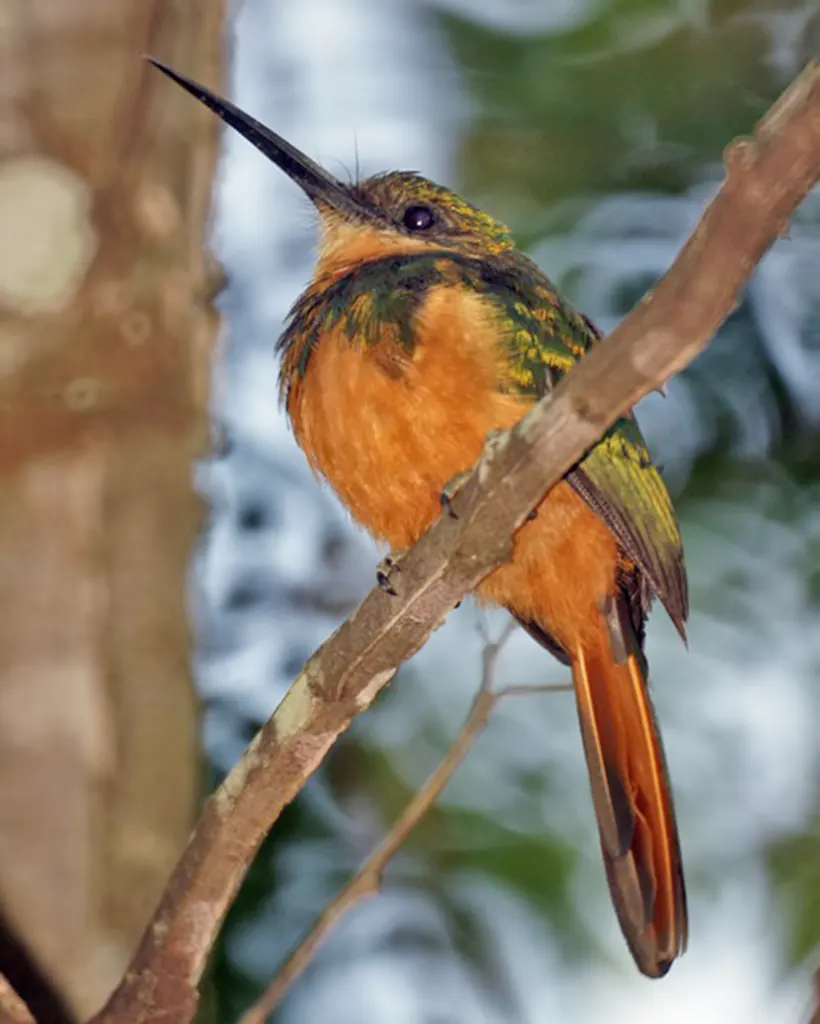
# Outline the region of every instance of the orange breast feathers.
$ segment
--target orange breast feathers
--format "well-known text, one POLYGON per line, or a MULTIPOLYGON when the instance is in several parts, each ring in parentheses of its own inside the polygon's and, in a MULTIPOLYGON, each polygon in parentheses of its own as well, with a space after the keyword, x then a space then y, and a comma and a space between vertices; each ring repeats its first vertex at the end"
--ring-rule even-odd
MULTIPOLYGON (((370 347, 357 346, 339 329, 326 333, 312 351, 304 375, 291 389, 288 406, 297 440, 313 468, 327 479, 356 520, 397 551, 411 545, 440 513, 440 495, 447 482, 477 461, 489 430, 511 427, 524 414, 529 402, 498 390, 502 373, 497 321, 482 296, 450 285, 431 288, 415 319, 413 351, 406 350, 389 334, 370 347)), ((500 568, 483 582, 478 596, 509 607, 524 617, 548 624, 555 638, 572 650, 587 627, 598 630, 600 600, 614 591, 619 552, 611 533, 567 483, 560 483, 549 493, 535 515, 516 535, 513 564, 500 568)))

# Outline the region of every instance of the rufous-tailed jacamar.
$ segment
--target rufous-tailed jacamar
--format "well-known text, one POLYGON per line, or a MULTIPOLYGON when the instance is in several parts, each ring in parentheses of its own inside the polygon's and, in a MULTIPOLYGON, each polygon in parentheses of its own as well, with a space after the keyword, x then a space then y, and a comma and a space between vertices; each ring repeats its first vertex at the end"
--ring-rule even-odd
MULTIPOLYGON (((488 431, 510 427, 574 365, 600 336, 590 321, 572 309, 501 224, 448 190, 414 173, 392 172, 344 185, 281 137, 219 97, 162 64, 157 66, 244 136, 300 186, 319 211, 319 258, 312 281, 294 306, 281 339, 281 393, 297 439, 313 469, 326 478, 357 521, 398 551, 412 545, 437 517, 446 485, 478 460, 488 431)), ((654 596, 659 597, 682 636, 687 615, 687 585, 680 534, 667 490, 653 465, 634 417, 623 417, 547 496, 515 537, 512 562, 494 571, 479 585, 477 598, 507 607, 536 640, 571 667, 606 873, 618 919, 640 971, 661 977, 686 945, 687 915, 677 829, 661 741, 647 689, 647 666, 643 651, 645 621, 654 596)))

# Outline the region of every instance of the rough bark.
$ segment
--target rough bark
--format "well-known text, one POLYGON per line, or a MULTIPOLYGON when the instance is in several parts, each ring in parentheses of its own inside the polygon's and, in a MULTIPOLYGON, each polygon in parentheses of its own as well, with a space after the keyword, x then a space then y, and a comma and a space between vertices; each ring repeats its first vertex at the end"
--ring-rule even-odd
POLYGON ((0 0, 0 748, 0 901, 6 918, 81 1017, 97 1008, 121 976, 192 826, 199 791, 196 705, 189 672, 185 593, 187 562, 200 522, 200 506, 191 488, 191 460, 205 449, 207 390, 216 320, 207 300, 215 278, 202 246, 219 133, 214 120, 163 88, 139 56, 145 49, 165 55, 216 86, 220 85, 224 0, 0 0))

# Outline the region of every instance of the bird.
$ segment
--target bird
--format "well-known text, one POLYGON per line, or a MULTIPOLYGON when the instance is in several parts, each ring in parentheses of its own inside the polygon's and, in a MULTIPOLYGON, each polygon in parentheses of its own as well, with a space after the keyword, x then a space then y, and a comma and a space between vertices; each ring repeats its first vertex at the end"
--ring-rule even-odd
MULTIPOLYGON (((313 470, 328 482, 356 521, 395 552, 406 551, 439 516, 447 487, 477 461, 489 433, 511 427, 602 338, 594 324, 565 300, 542 270, 517 246, 509 228, 449 189, 414 172, 390 171, 345 184, 259 120, 151 56, 150 62, 243 136, 302 189, 318 213, 319 237, 316 264, 311 280, 292 308, 276 348, 280 357, 280 395, 298 443, 313 470)), ((620 418, 547 494, 514 536, 512 559, 486 576, 476 589, 477 600, 505 608, 542 647, 570 667, 605 872, 617 920, 638 969, 651 979, 663 976, 687 945, 688 917, 678 829, 662 742, 648 687, 644 626, 655 597, 660 600, 685 643, 688 591, 681 535, 671 500, 632 412, 620 418)))

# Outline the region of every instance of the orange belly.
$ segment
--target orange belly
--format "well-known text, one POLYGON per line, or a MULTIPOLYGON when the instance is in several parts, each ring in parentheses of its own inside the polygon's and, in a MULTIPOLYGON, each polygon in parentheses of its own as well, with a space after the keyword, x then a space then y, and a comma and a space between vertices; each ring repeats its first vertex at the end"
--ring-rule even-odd
MULTIPOLYGON (((297 439, 314 468, 328 480, 356 520, 397 550, 411 546, 440 513, 440 495, 446 483, 478 460, 488 431, 512 426, 526 411, 527 402, 497 390, 496 344, 478 314, 465 326, 465 306, 473 297, 458 295, 459 317, 448 315, 452 290, 442 288, 427 298, 422 325, 425 337, 394 373, 385 373, 385 363, 378 351, 355 349, 345 337, 326 335, 311 358, 305 376, 291 394, 289 409, 297 439)), ((534 520, 525 524, 515 537, 513 561, 490 574, 479 587, 478 598, 505 606, 525 617, 537 620, 569 651, 575 648, 587 632, 599 628, 597 610, 601 599, 614 591, 618 554, 613 535, 567 483, 561 482, 545 497, 534 520)))

